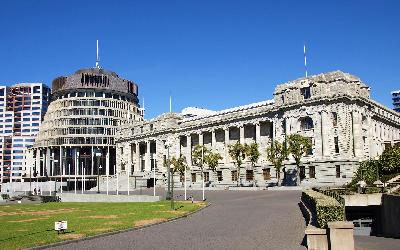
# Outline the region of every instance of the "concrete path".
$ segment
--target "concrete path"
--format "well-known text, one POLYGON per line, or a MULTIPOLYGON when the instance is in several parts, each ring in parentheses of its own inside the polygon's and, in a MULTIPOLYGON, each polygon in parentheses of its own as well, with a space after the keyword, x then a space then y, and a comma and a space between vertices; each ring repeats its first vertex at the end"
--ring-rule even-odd
MULTIPOLYGON (((138 230, 68 244, 52 248, 53 249, 173 249, 297 249, 306 249, 301 245, 304 235, 305 223, 298 205, 301 192, 297 191, 206 191, 207 200, 213 204, 205 209, 188 217, 138 230)), ((196 201, 201 198, 201 191, 189 191, 188 194, 193 195, 196 201)), ((179 196, 183 191, 176 191, 179 196)), ((149 194, 146 190, 144 193, 149 194)))

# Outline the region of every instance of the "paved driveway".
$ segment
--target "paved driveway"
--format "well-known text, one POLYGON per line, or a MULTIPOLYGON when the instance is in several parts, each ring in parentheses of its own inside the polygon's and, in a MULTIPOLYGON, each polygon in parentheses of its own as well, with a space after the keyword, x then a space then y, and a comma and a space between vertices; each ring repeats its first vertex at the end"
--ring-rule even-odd
MULTIPOLYGON (((306 249, 301 245, 304 235, 305 224, 298 205, 300 191, 207 191, 207 198, 213 205, 188 217, 158 225, 153 226, 142 229, 94 239, 81 241, 76 243, 55 247, 52 249, 186 249, 306 249)), ((193 195, 196 199, 200 199, 201 191, 190 191, 189 194, 193 195)))

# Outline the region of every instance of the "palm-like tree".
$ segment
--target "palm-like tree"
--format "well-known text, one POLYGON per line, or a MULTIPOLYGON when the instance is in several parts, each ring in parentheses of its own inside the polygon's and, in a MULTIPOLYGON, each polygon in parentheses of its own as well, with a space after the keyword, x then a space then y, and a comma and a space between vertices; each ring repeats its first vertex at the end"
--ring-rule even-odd
POLYGON ((205 154, 204 161, 205 163, 212 172, 215 172, 217 168, 219 161, 223 159, 221 155, 217 152, 215 153, 210 150, 206 155, 205 154))
POLYGON ((247 144, 241 144, 238 140, 235 144, 231 145, 229 145, 229 154, 231 157, 235 162, 237 169, 237 186, 239 186, 240 180, 240 168, 245 158, 246 158, 247 144))
MULTIPOLYGON (((250 161, 254 172, 255 165, 257 162, 260 156, 260 153, 258 147, 259 147, 257 143, 254 142, 247 146, 246 151, 246 155, 247 157, 250 161)), ((253 186, 255 186, 255 182, 254 175, 253 176, 253 186)))
POLYGON ((184 173, 185 169, 187 166, 186 159, 184 156, 180 155, 180 157, 176 158, 177 157, 172 157, 172 159, 170 159, 170 165, 172 165, 173 166, 170 171, 171 171, 172 177, 171 194, 172 192, 171 203, 171 208, 174 209, 173 188, 174 190, 174 174, 177 172, 181 173, 180 174, 184 173))
POLYGON ((267 151, 267 159, 273 164, 275 169, 277 173, 278 183, 278 187, 280 184, 280 172, 282 167, 282 163, 286 158, 288 154, 288 152, 284 144, 277 141, 271 141, 271 146, 267 148, 266 153, 267 151))
POLYGON ((288 136, 289 150, 295 161, 295 163, 297 167, 297 171, 296 176, 297 180, 296 182, 298 186, 300 182, 299 174, 301 159, 312 147, 312 145, 309 138, 302 136, 298 134, 292 134, 288 136))
POLYGON ((209 152, 209 149, 203 145, 196 145, 193 150, 192 153, 192 159, 193 165, 194 165, 200 168, 201 171, 202 185, 203 200, 205 200, 204 190, 205 190, 204 178, 205 154, 206 156, 209 152))

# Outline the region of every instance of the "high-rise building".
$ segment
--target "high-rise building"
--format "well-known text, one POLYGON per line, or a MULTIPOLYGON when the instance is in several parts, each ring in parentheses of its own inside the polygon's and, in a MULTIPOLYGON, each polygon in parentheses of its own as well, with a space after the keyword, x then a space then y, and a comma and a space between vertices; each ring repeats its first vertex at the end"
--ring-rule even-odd
POLYGON ((390 94, 392 94, 392 97, 394 109, 395 111, 400 112, 400 90, 396 90, 398 91, 394 91, 390 94))
MULTIPOLYGON (((115 155, 115 135, 117 128, 124 126, 131 122, 143 120, 143 110, 139 107, 138 92, 138 86, 131 81, 119 77, 116 73, 98 67, 81 69, 69 76, 61 76, 52 81, 52 101, 45 116, 38 135, 32 148, 33 157, 31 165, 35 181, 45 181, 49 178, 60 180, 71 185, 76 176, 80 182, 85 175, 88 185, 96 185, 96 176, 101 175, 114 175, 116 162, 115 155)), ((27 179, 30 171, 27 170, 27 179)), ((79 189, 82 184, 78 183, 79 189)))
POLYGON ((0 147, 1 151, 0 160, 0 166, 1 182, 21 182, 26 168, 26 153, 28 148, 32 147, 35 138, 38 132, 41 121, 45 114, 50 100, 50 89, 45 85, 41 83, 19 83, 9 87, 5 86, 0 86, 0 147))

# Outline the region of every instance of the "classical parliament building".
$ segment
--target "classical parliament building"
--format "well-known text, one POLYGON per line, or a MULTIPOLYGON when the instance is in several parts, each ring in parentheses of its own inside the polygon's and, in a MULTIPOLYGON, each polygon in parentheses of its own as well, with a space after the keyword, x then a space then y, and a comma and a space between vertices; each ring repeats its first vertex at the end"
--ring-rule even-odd
MULTIPOLYGON (((195 187, 201 185, 201 170, 192 164, 192 148, 197 145, 204 145, 223 156, 215 172, 205 169, 204 178, 208 186, 223 187, 236 185, 236 167, 228 152, 228 146, 237 142, 244 143, 257 142, 261 155, 254 167, 246 160, 240 171, 241 185, 265 187, 275 185, 277 181, 277 174, 273 166, 266 158, 266 149, 273 140, 283 142, 288 135, 296 133, 309 138, 312 142, 312 149, 302 160, 302 165, 300 169, 301 185, 305 186, 324 185, 341 185, 350 181, 361 161, 374 158, 381 154, 386 147, 400 143, 400 114, 370 99, 370 88, 356 76, 339 71, 335 71, 299 79, 278 85, 275 90, 274 99, 219 111, 214 111, 196 108, 186 108, 180 113, 166 113, 150 120, 139 120, 121 127, 116 134, 116 172, 120 174, 120 178, 135 179, 135 185, 144 185, 153 182, 154 175, 158 186, 164 186, 166 182, 166 168, 165 164, 167 157, 184 155, 188 164, 188 173, 185 178, 189 186, 195 187), (171 147, 166 147, 166 140, 173 142, 171 147)), ((284 185, 294 185, 296 178, 294 161, 290 156, 284 163, 281 175, 284 185)), ((184 177, 178 175, 173 178, 177 185, 183 181, 184 177)))

